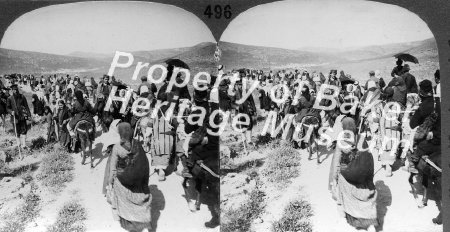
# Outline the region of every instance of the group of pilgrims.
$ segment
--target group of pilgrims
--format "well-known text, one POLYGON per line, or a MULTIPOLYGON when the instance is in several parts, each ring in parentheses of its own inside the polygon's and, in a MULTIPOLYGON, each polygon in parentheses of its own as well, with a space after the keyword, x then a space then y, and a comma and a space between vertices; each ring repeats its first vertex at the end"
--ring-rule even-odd
MULTIPOLYGON (((151 226, 148 180, 153 170, 157 173, 159 181, 165 181, 166 169, 175 162, 180 164, 176 172, 184 178, 202 175, 211 191, 215 191, 217 203, 213 208, 211 221, 204 224, 209 227, 219 226, 219 178, 219 136, 206 133, 207 129, 216 130, 211 124, 209 115, 217 109, 238 117, 239 127, 244 131, 243 142, 250 146, 254 145, 256 136, 251 134, 258 121, 258 117, 264 117, 276 112, 278 125, 286 116, 293 116, 293 124, 306 123, 305 118, 316 118, 321 125, 327 125, 335 131, 351 131, 355 136, 345 135, 340 143, 334 135, 330 146, 334 151, 330 172, 329 189, 338 206, 339 214, 354 228, 372 231, 379 226, 376 209, 376 190, 373 181, 375 159, 382 163, 387 177, 392 176, 394 162, 400 161, 406 171, 417 173, 417 165, 423 156, 440 156, 440 75, 438 69, 434 74, 436 85, 424 78, 419 84, 410 72, 410 67, 399 59, 391 74, 392 79, 386 84, 380 71, 370 71, 365 83, 361 83, 343 71, 331 70, 326 77, 322 72, 302 70, 282 70, 266 72, 262 70, 244 69, 225 71, 225 67, 219 64, 217 76, 212 76, 205 91, 194 90, 192 96, 187 86, 181 87, 174 86, 171 91, 166 91, 175 66, 168 65, 166 78, 159 88, 144 76, 142 82, 132 94, 130 102, 114 101, 109 109, 105 111, 105 106, 111 96, 124 98, 131 87, 111 76, 104 75, 98 83, 92 78, 64 75, 42 76, 12 74, 0 78, 0 114, 5 128, 5 117, 9 113, 14 122, 18 142, 26 150, 25 136, 28 128, 26 122, 29 118, 42 117, 48 124, 47 142, 57 139, 68 150, 75 150, 74 128, 81 119, 102 127, 103 132, 116 131, 120 138, 112 147, 105 172, 103 192, 107 197, 122 227, 130 231, 140 231, 151 226), (147 98, 154 109, 157 100, 176 104, 171 117, 166 119, 170 104, 159 107, 156 117, 151 117, 151 110, 144 116, 135 115, 131 109, 133 102, 140 98, 147 98), (24 96, 20 94, 18 86, 29 85, 33 93, 31 112, 24 96), (191 125, 186 118, 203 110, 207 113, 202 125, 191 125), (317 99, 323 107, 332 105, 331 96, 337 104, 333 109, 323 110, 313 107, 317 99), (356 110, 342 112, 341 105, 347 103, 356 103, 356 110), (255 81, 260 81, 255 92, 246 97, 244 89, 249 89, 255 81), (384 144, 385 137, 412 141, 411 146, 391 140, 384 144), (364 145, 375 144, 374 149, 360 150, 357 144, 362 138, 364 145), (281 99, 287 89, 276 87, 280 85, 288 86, 289 91, 285 102, 280 103, 273 98, 281 99), (333 89, 320 89, 323 84, 337 87, 338 93, 333 89), (135 202, 127 202, 128 193, 135 194, 135 202), (427 125, 424 136, 417 136, 418 130, 427 125), (124 103, 128 104, 124 112, 119 111, 124 103), (209 170, 198 168, 199 164, 206 166, 209 170), (178 107, 184 103, 191 107, 178 107), (260 101, 257 107, 254 96, 260 101), (367 105, 372 106, 367 110, 363 110, 367 105), (182 117, 177 116, 180 109, 182 117), (400 110, 393 109, 400 106, 400 110)), ((290 127, 285 139, 292 142, 295 147, 302 149, 312 145, 307 143, 308 139, 293 140, 294 128, 290 127)), ((178 72, 175 80, 181 84, 185 77, 178 72)), ((217 114, 214 124, 219 124, 224 118, 217 114)), ((435 223, 441 223, 441 219, 436 219, 435 223)))
MULTIPOLYGON (((245 115, 251 120, 241 127, 245 130, 244 142, 249 146, 254 145, 258 139, 251 133, 258 122, 267 123, 270 114, 276 115, 276 126, 285 125, 286 118, 292 116, 292 126, 284 127, 275 135, 282 139, 292 142, 293 146, 300 149, 305 149, 312 145, 306 137, 316 133, 318 139, 322 138, 317 132, 316 126, 312 133, 307 133, 309 122, 334 129, 332 133, 326 133, 332 139, 326 148, 334 150, 329 177, 329 189, 338 206, 338 210, 346 222, 357 229, 373 231, 380 225, 377 217, 376 198, 376 189, 374 184, 375 162, 379 162, 384 169, 386 177, 392 177, 394 163, 400 163, 403 170, 418 175, 418 168, 421 158, 429 157, 439 169, 440 165, 441 142, 440 93, 440 73, 437 69, 434 74, 435 84, 425 78, 418 83, 415 76, 410 73, 410 66, 399 59, 391 74, 391 79, 387 84, 379 70, 368 72, 368 77, 361 83, 343 71, 331 70, 327 76, 320 72, 304 70, 273 70, 267 71, 242 68, 234 72, 234 80, 225 80, 219 85, 220 108, 233 114, 245 115), (247 82, 245 87, 249 90, 256 81, 260 81, 256 89, 240 106, 234 103, 242 97, 243 82, 247 82), (332 106, 330 98, 334 98, 337 106, 324 110, 314 107, 316 102, 321 106, 332 106), (236 92, 233 97, 227 93, 229 86, 234 84, 236 92), (294 133, 300 124, 300 139, 295 139, 294 133), (339 139, 338 132, 351 131, 339 139), (323 84, 336 87, 320 89, 323 84), (256 97, 259 101, 259 106, 256 105, 256 97), (266 121, 257 119, 267 117, 266 121), (281 102, 275 99, 286 99, 281 102), (288 88, 280 88, 281 84, 288 88), (282 97, 287 92, 287 98, 282 97), (349 109, 355 107, 354 112, 349 109), (284 138, 281 134, 288 134, 284 138), (339 93, 334 93, 337 88, 339 93), (357 146, 360 142, 363 146, 357 146)), ((432 220, 437 224, 442 224, 442 216, 440 215, 432 220)), ((436 175, 441 175, 438 171, 431 168, 436 175)), ((265 133, 263 128, 263 132, 257 130, 256 135, 265 133)), ((247 121, 242 117, 241 122, 247 121)), ((226 75, 233 75, 232 71, 226 75)), ((219 65, 219 70, 224 68, 219 65)), ((439 183, 436 188, 441 188, 439 183)))
MULTIPOLYGON (((166 180, 166 175, 170 174, 169 168, 174 167, 175 173, 187 180, 201 181, 212 198, 210 208, 212 219, 205 223, 205 227, 214 228, 219 225, 220 212, 219 203, 219 135, 206 133, 207 130, 217 131, 209 125, 210 113, 219 107, 218 94, 211 91, 214 83, 209 83, 204 91, 194 90, 192 95, 187 86, 181 87, 173 86, 171 90, 167 91, 175 66, 168 63, 167 74, 159 88, 155 84, 148 81, 146 76, 141 77, 141 84, 135 89, 113 76, 104 75, 98 83, 92 78, 81 78, 76 75, 55 75, 36 77, 32 75, 11 74, 0 77, 0 114, 3 120, 3 128, 6 128, 7 115, 11 115, 11 122, 21 149, 28 149, 26 137, 31 121, 48 122, 46 142, 58 142, 69 152, 78 152, 80 148, 76 129, 79 122, 90 122, 96 132, 96 139, 102 132, 107 138, 103 146, 109 157, 106 165, 102 192, 111 205, 114 218, 119 221, 121 226, 128 231, 147 231, 152 229, 151 211, 151 193, 149 189, 149 178, 155 173, 161 182, 166 180), (203 122, 194 125, 187 122, 188 115, 206 112, 203 122), (131 110, 135 101, 144 98, 149 99, 150 107, 131 110), (25 95, 20 92, 26 89, 32 93, 30 108, 25 95), (127 93, 132 93, 129 101, 125 101, 127 93), (125 111, 121 111, 122 104, 127 104, 125 111), (113 97, 110 107, 105 107, 113 97), (157 102, 168 103, 157 106, 157 102), (157 109, 157 113, 153 116, 153 109, 157 109)), ((179 72, 175 79, 179 84, 184 78, 179 72)), ((215 117, 213 123, 219 123, 220 117, 215 117)), ((204 189, 196 189, 200 192, 204 189)))

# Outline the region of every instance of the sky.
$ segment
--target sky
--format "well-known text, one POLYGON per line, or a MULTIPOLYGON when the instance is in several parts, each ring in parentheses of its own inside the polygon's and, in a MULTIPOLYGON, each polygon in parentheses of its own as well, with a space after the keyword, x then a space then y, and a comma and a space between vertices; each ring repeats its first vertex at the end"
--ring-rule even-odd
POLYGON ((184 47, 192 46, 204 42, 215 42, 212 34, 205 24, 193 14, 178 7, 156 3, 134 2, 88 2, 65 4, 41 8, 23 15, 11 24, 1 42, 0 47, 17 50, 43 52, 47 53, 65 55, 76 51, 98 53, 113 53, 117 51, 137 51, 184 47))
POLYGON ((426 24, 426 23, 413 13, 403 8, 397 6, 368 1, 344 0, 286 0, 279 2, 265 4, 252 8, 235 18, 230 24, 222 36, 221 41, 252 45, 295 49, 316 47, 341 49, 385 44, 418 41, 434 37, 426 24))

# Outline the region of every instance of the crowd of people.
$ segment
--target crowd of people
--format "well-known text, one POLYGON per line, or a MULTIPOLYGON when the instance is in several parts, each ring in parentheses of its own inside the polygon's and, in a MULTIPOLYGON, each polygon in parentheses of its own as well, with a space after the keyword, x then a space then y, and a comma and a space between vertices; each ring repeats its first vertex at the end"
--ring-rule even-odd
MULTIPOLYGON (((301 136, 307 136, 306 129, 300 130, 300 141, 294 139, 295 126, 308 124, 307 119, 315 118, 318 123, 334 129, 333 131, 350 131, 353 136, 344 135, 344 141, 338 141, 336 134, 331 134, 332 141, 328 147, 335 150, 330 170, 329 188, 343 217, 355 228, 373 231, 379 225, 376 209, 376 191, 373 179, 375 162, 380 162, 385 171, 386 177, 392 177, 394 161, 400 161, 404 170, 413 173, 418 173, 417 166, 422 157, 440 157, 441 124, 440 119, 440 74, 438 69, 434 74, 435 85, 425 77, 419 84, 410 71, 410 66, 399 59, 391 74, 392 80, 385 82, 380 71, 370 71, 365 83, 360 83, 350 75, 343 71, 331 70, 327 77, 320 72, 303 70, 282 70, 265 72, 261 70, 243 69, 231 71, 228 75, 234 75, 233 79, 224 80, 219 84, 220 108, 224 111, 251 118, 249 123, 242 116, 240 120, 244 125, 240 127, 245 130, 244 143, 251 146, 254 142, 252 130, 256 124, 258 116, 267 116, 272 113, 277 115, 277 127, 288 115, 293 117, 292 127, 282 129, 289 131, 284 139, 291 141, 296 148, 306 148, 310 140, 301 136), (260 81, 256 92, 245 99, 244 103, 236 104, 243 96, 243 81, 247 82, 247 92, 255 81, 260 81), (323 106, 331 106, 333 97, 337 105, 331 109, 323 110, 313 107, 317 101, 323 106), (230 95, 228 91, 230 85, 234 85, 235 95, 230 95), (259 111, 255 103, 254 95, 259 98, 259 111), (323 84, 336 87, 320 90, 323 84), (282 102, 274 100, 283 98, 286 93, 288 97, 282 102), (357 146, 361 139, 364 149, 357 146), (411 141, 410 145, 402 141, 411 141), (280 88, 281 84, 288 88, 280 88), (369 144, 374 144, 368 150, 369 144), (333 92, 338 88, 338 93, 333 92), (355 107, 354 111, 349 109, 355 107)), ((432 221, 439 224, 443 221, 440 215, 432 221)), ((219 65, 219 71, 224 68, 219 65)))
MULTIPOLYGON (((218 78, 214 75, 204 91, 194 90, 192 95, 187 87, 173 87, 171 91, 166 90, 175 67, 168 64, 166 77, 159 89, 144 76, 128 102, 113 100, 110 108, 105 110, 109 98, 124 99, 131 87, 111 76, 104 75, 98 83, 92 78, 64 75, 43 76, 39 78, 29 75, 11 74, 0 79, 0 115, 5 129, 6 115, 10 114, 20 146, 26 150, 27 120, 43 118, 48 124, 47 141, 57 140, 68 150, 76 150, 77 139, 76 132, 77 123, 84 120, 106 132, 112 128, 121 138, 112 147, 106 170, 103 191, 112 206, 115 217, 123 227, 130 231, 140 231, 151 226, 149 214, 151 197, 148 187, 148 179, 154 169, 158 174, 159 181, 165 181, 167 168, 174 163, 180 163, 178 173, 184 178, 202 178, 217 197, 217 203, 212 211, 212 221, 205 223, 209 227, 219 226, 219 182, 217 176, 219 172, 219 136, 205 131, 219 129, 211 126, 224 119, 218 115, 211 123, 209 115, 217 109, 238 115, 239 128, 244 130, 244 143, 251 146, 254 142, 252 131, 260 116, 277 115, 277 125, 288 116, 293 116, 293 125, 308 125, 307 119, 314 119, 322 125, 327 125, 335 131, 351 131, 353 136, 345 135, 343 142, 334 137, 330 146, 334 151, 330 172, 329 188, 341 214, 349 224, 359 229, 374 230, 379 224, 376 211, 376 191, 373 181, 375 161, 381 162, 387 177, 393 176, 392 168, 395 161, 400 161, 407 172, 418 173, 417 166, 423 156, 440 156, 440 74, 438 69, 434 74, 436 86, 426 78, 419 83, 410 72, 410 67, 399 59, 391 74, 392 79, 386 84, 380 71, 370 71, 364 84, 343 71, 331 70, 327 76, 320 72, 303 70, 288 71, 284 70, 265 72, 261 70, 243 69, 226 72, 221 64, 218 68, 218 78), (20 94, 19 86, 30 86, 32 93, 32 111, 28 106, 26 98, 20 94), (200 112, 206 112, 202 126, 188 123, 187 117, 200 112), (140 98, 148 99, 151 107, 134 112, 131 105, 140 98), (255 91, 259 101, 258 107, 253 94, 245 95, 255 81, 260 81, 255 91), (169 102, 160 106, 155 117, 151 117, 157 101, 169 102), (376 144, 369 149, 361 149, 357 145, 361 139, 366 146, 376 144), (126 197, 130 193, 134 194, 137 202, 127 202, 126 197), (332 109, 323 110, 313 107, 317 102, 332 109), (411 147, 399 141, 411 141, 411 147), (166 118, 168 111, 173 111, 170 118, 166 118), (275 101, 287 95, 283 102, 275 101), (336 88, 320 88, 325 85, 336 88), (179 107, 182 103, 191 107, 179 107), (127 104, 122 112, 122 104, 127 104), (215 80, 220 80, 216 87, 215 80), (282 85, 288 88, 278 88, 282 85)), ((289 127, 286 139, 292 142, 295 147, 305 149, 308 145, 309 139, 294 140, 294 127, 289 127)), ((184 76, 179 73, 175 78, 178 83, 184 82, 184 76)), ((304 129, 300 134, 308 135, 304 129)))
MULTIPOLYGON (((206 130, 217 130, 210 126, 209 115, 213 110, 218 108, 218 96, 213 89, 214 81, 208 85, 206 90, 189 92, 188 87, 174 87, 166 92, 175 67, 169 63, 167 67, 168 72, 162 85, 158 88, 154 83, 149 83, 144 75, 141 79, 142 83, 135 89, 112 76, 105 75, 97 84, 94 78, 81 78, 76 75, 53 75, 37 77, 31 75, 11 74, 0 77, 0 112, 3 128, 6 132, 6 115, 11 115, 11 121, 21 149, 27 149, 26 134, 30 127, 30 121, 46 121, 48 127, 47 142, 57 141, 69 152, 79 151, 79 137, 76 129, 81 121, 89 122, 96 132, 116 133, 119 139, 107 149, 109 156, 106 167, 103 189, 103 193, 112 207, 114 218, 119 221, 122 227, 129 231, 151 230, 151 193, 148 187, 149 178, 156 171, 159 181, 165 181, 168 168, 172 165, 176 167, 176 173, 186 180, 201 180, 216 199, 211 211, 212 219, 204 225, 213 228, 219 226, 219 180, 216 173, 219 173, 219 136, 206 133, 206 130), (193 125, 188 122, 187 117, 200 111, 208 112, 203 123, 193 125), (139 98, 145 98, 151 103, 149 108, 133 111, 132 106, 139 98), (25 96, 20 93, 20 88, 29 90, 32 95, 30 108, 25 96), (155 117, 152 114, 158 100, 170 104, 161 104, 155 117), (126 92, 132 92, 129 102, 125 101, 126 92), (184 110, 183 117, 177 117, 179 110, 184 110), (106 108, 108 100, 112 101, 111 107, 106 108), (121 111, 122 104, 126 104, 126 111, 121 111), (178 107, 182 102, 190 107, 178 107)), ((182 81, 184 76, 179 73, 176 77, 176 81, 182 81)), ((215 124, 221 118, 215 117, 215 124)))

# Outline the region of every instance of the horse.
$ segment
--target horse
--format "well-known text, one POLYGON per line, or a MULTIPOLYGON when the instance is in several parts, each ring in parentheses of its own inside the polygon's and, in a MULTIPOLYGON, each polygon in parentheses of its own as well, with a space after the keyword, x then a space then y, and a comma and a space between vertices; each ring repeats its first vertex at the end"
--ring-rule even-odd
MULTIPOLYGON (((438 151, 433 153, 428 156, 421 157, 416 167, 419 173, 411 173, 408 180, 411 186, 413 195, 416 200, 418 207, 421 208, 427 206, 428 198, 428 189, 430 181, 435 186, 436 190, 439 194, 437 202, 438 204, 442 204, 440 195, 442 186, 441 179, 442 174, 441 163, 441 153, 442 152, 438 151), (414 176, 421 177, 421 184, 424 190, 422 200, 418 200, 417 191, 414 181, 414 176)), ((439 215, 431 221, 436 224, 442 224, 442 214, 440 209, 439 215)))
MULTIPOLYGON (((93 163, 93 161, 92 146, 95 139, 95 125, 94 125, 90 122, 86 120, 82 120, 77 123, 75 127, 76 135, 76 141, 79 141, 81 146, 81 157, 83 158, 81 164, 83 165, 85 164, 86 156, 86 148, 88 148, 88 154, 90 155, 91 163, 91 168, 94 168, 93 163)), ((76 143, 74 143, 74 148, 76 145, 76 143)))

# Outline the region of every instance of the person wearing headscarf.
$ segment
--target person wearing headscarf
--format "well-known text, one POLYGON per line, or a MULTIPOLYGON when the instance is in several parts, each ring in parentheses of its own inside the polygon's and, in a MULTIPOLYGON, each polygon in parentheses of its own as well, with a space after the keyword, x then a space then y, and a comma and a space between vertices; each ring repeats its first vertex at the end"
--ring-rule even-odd
POLYGON ((356 126, 355 122, 352 118, 348 117, 343 119, 343 128, 348 133, 345 133, 342 140, 337 142, 337 147, 333 156, 332 165, 330 171, 330 182, 329 189, 331 190, 333 198, 336 200, 340 216, 346 219, 347 223, 357 229, 362 229, 375 232, 375 229, 379 224, 376 205, 377 192, 373 181, 374 169, 374 162, 372 154, 368 151, 357 151, 356 144, 359 138, 356 134, 356 126))
POLYGON ((63 100, 59 100, 58 103, 58 111, 55 118, 56 122, 57 122, 58 130, 59 141, 62 147, 68 149, 71 141, 70 142, 70 137, 69 132, 67 128, 67 124, 71 118, 71 116, 72 116, 70 111, 63 100))
POLYGON ((48 143, 55 140, 53 140, 54 138, 56 139, 55 125, 53 116, 53 112, 49 106, 45 106, 44 111, 45 117, 45 121, 47 124, 47 140, 46 138, 47 143, 48 143))
POLYGON ((44 103, 40 100, 36 94, 33 94, 32 96, 33 114, 41 116, 45 115, 44 114, 44 103))
MULTIPOLYGON (((173 65, 169 65, 167 68, 168 71, 165 79, 162 86, 161 87, 158 92, 157 96, 157 100, 166 101, 167 101, 167 93, 166 91, 168 87, 172 77, 173 73, 175 67, 173 65)), ((174 85, 173 85, 171 90, 178 99, 176 106, 176 110, 180 99, 187 99, 191 100, 191 97, 188 89, 186 85, 182 87, 178 87, 174 85)), ((185 77, 180 73, 179 72, 175 78, 175 81, 179 84, 183 83, 185 77)))
POLYGON ((141 231, 151 229, 151 208, 152 196, 149 188, 150 166, 149 161, 141 144, 133 139, 133 131, 129 123, 125 122, 118 124, 117 128, 120 136, 120 142, 114 145, 111 154, 109 179, 107 188, 110 193, 108 194, 109 198, 108 200, 111 204, 114 218, 119 221, 122 228, 128 231, 141 231))
MULTIPOLYGON (((330 168, 329 177, 329 185, 328 190, 332 192, 332 196, 336 201, 337 197, 335 190, 336 191, 337 191, 336 187, 338 182, 338 178, 339 172, 340 162, 342 154, 342 150, 341 146, 336 146, 336 148, 333 154, 333 156, 330 168)), ((347 131, 351 132, 355 136, 357 131, 357 127, 355 121, 350 117, 345 117, 345 115, 340 123, 341 127, 339 133, 342 131, 347 131)))
POLYGON ((400 76, 396 76, 389 82, 387 87, 392 87, 394 91, 394 93, 392 97, 392 100, 401 104, 404 106, 406 106, 407 100, 407 88, 404 79, 400 76))
POLYGON ((9 96, 8 90, 5 86, 4 88, 0 88, 0 117, 2 121, 2 127, 4 132, 6 132, 6 116, 8 112, 7 111, 7 100, 9 96))
POLYGON ((229 86, 230 82, 228 79, 223 79, 219 84, 218 92, 219 96, 219 107, 222 111, 227 112, 229 112, 231 109, 231 98, 228 93, 229 86))
POLYGON ((26 136, 28 129, 27 120, 29 120, 31 116, 31 113, 26 99, 24 95, 20 94, 19 90, 17 85, 12 85, 11 88, 14 94, 7 99, 7 108, 11 115, 12 114, 15 121, 13 125, 14 126, 18 144, 21 144, 21 148, 26 148, 26 136))
POLYGON ((84 97, 82 92, 78 90, 78 91, 75 92, 75 101, 72 107, 72 113, 74 116, 70 122, 68 124, 68 130, 72 137, 75 135, 74 131, 75 127, 79 121, 84 120, 88 121, 89 122, 95 127, 95 121, 93 118, 94 111, 92 106, 91 105, 84 97))
POLYGON ((403 68, 403 73, 401 76, 403 79, 405 83, 406 88, 407 100, 407 106, 410 105, 410 107, 418 106, 420 99, 419 100, 418 90, 418 86, 416 80, 416 79, 410 72, 409 74, 410 69, 409 65, 405 64, 403 68))

